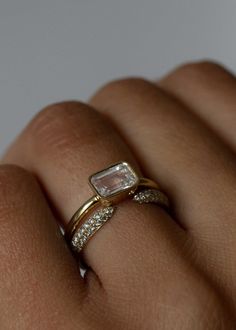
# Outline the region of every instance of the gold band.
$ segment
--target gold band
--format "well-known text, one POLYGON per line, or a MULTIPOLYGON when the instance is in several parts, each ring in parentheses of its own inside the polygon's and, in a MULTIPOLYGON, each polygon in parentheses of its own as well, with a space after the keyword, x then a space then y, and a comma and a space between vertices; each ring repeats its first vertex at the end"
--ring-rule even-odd
MULTIPOLYGON (((88 214, 94 209, 100 205, 104 204, 104 202, 99 195, 94 195, 89 199, 75 212, 67 226, 66 232, 65 233, 65 237, 68 242, 70 242, 75 232, 87 214, 88 214)), ((160 194, 162 193, 163 195, 165 194, 160 191, 160 188, 158 184, 154 181, 150 179, 146 178, 141 178, 140 177, 139 182, 137 189, 147 188, 159 190, 160 194)), ((106 207, 110 204, 106 203, 106 207)), ((167 209, 167 205, 162 205, 165 206, 167 209)))
POLYGON ((167 197, 160 189, 159 185, 151 179, 139 177, 133 168, 126 162, 122 161, 111 166, 101 171, 96 173, 89 177, 89 182, 95 194, 80 207, 73 216, 68 225, 65 232, 65 238, 74 251, 80 252, 90 238, 112 217, 115 209, 115 205, 127 198, 129 198, 136 202, 141 204, 146 203, 154 203, 167 210, 169 209, 169 201, 167 197), (88 217, 85 221, 85 218, 88 214, 88 217))

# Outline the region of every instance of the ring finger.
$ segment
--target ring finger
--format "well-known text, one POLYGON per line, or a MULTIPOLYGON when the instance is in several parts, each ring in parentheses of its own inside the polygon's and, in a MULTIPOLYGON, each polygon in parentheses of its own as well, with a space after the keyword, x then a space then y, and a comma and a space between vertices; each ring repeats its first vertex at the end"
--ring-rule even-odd
MULTIPOLYGON (((93 109, 80 103, 72 102, 50 107, 39 114, 18 139, 5 156, 5 161, 16 163, 21 165, 36 173, 64 224, 68 222, 72 215, 84 201, 91 197, 91 193, 87 183, 87 178, 92 174, 120 160, 125 160, 132 164, 139 172, 137 163, 125 144, 100 114, 93 109)), ((134 267, 140 271, 143 267, 143 260, 147 260, 148 251, 153 250, 159 254, 185 234, 181 228, 171 219, 167 213, 153 205, 136 205, 132 202, 126 202, 119 206, 112 219, 94 237, 87 245, 84 251, 84 257, 86 261, 95 271, 102 280, 111 278, 111 273, 120 278, 121 270, 115 269, 122 263, 125 268, 129 269, 134 267), (173 235, 176 239, 170 239, 173 235), (158 240, 158 236, 163 238, 158 240)), ((158 265, 163 262, 163 258, 156 258, 150 257, 149 261, 153 264, 155 258, 158 265)), ((126 270, 126 275, 130 272, 126 270)))

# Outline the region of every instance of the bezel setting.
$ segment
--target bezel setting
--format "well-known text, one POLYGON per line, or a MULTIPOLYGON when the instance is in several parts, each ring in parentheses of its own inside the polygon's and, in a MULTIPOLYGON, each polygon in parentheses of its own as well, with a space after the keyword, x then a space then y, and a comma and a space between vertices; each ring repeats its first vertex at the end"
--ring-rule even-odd
POLYGON ((125 197, 130 193, 135 191, 138 186, 139 182, 139 177, 133 168, 126 162, 122 161, 114 164, 105 169, 94 174, 89 177, 89 182, 92 188, 99 197, 104 200, 111 200, 117 197, 125 197))

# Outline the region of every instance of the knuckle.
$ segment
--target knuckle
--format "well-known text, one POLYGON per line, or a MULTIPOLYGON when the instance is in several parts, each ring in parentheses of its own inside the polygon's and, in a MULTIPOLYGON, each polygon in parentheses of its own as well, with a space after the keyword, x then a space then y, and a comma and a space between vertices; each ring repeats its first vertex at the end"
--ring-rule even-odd
POLYGON ((75 115, 75 113, 79 112, 81 108, 85 109, 85 105, 79 102, 70 101, 72 102, 63 102, 55 104, 50 105, 45 108, 39 112, 33 120, 30 125, 30 130, 39 134, 43 133, 49 129, 50 130, 61 126, 65 123, 68 118, 70 118, 75 115))
MULTIPOLYGON (((91 103, 101 111, 109 116, 109 113, 119 113, 120 116, 124 116, 124 118, 128 118, 131 113, 139 120, 148 113, 152 114, 153 108, 146 105, 149 103, 160 103, 163 98, 163 91, 157 86, 153 83, 143 78, 136 77, 134 78, 129 78, 117 80, 111 82, 102 87, 92 98, 91 103)), ((161 110, 159 106, 158 109, 161 110)))
POLYGON ((205 60, 203 61, 192 63, 187 63, 180 66, 171 74, 170 75, 171 78, 175 80, 187 81, 196 80, 200 80, 205 79, 214 75, 224 72, 224 69, 219 63, 212 61, 205 60))
POLYGON ((73 147, 75 143, 78 148, 78 140, 82 139, 86 129, 90 125, 88 125, 96 116, 96 111, 84 103, 75 101, 65 102, 51 105, 41 111, 33 120, 28 131, 30 137, 31 149, 35 150, 40 153, 45 153, 48 149, 49 153, 53 150, 60 150, 60 152, 67 151, 73 147))
POLYGON ((124 95, 129 92, 134 90, 137 92, 141 90, 142 90, 148 86, 150 86, 150 82, 149 82, 143 78, 137 77, 128 77, 130 78, 125 78, 112 81, 106 84, 99 89, 96 93, 92 99, 92 101, 99 101, 99 99, 101 99, 109 97, 111 100, 113 96, 121 95, 120 94, 124 95))

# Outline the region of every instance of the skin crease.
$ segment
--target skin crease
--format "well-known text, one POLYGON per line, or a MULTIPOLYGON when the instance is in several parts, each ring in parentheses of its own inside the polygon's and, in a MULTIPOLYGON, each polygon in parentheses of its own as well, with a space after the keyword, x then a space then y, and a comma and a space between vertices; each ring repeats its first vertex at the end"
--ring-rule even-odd
POLYGON ((201 62, 183 65, 156 83, 136 78, 129 78, 109 83, 98 91, 87 104, 73 101, 52 105, 41 111, 31 122, 9 148, 3 157, 0 169, 0 329, 93 329, 136 330, 173 329, 177 330, 236 329, 236 176, 235 157, 236 135, 236 78, 220 65, 210 62, 201 62), (125 160, 132 164, 138 172, 159 182, 170 198, 172 206, 171 216, 155 205, 137 205, 130 201, 122 201, 113 217, 93 238, 84 249, 81 256, 89 268, 84 280, 80 277, 77 260, 71 254, 58 228, 57 222, 64 226, 83 201, 92 196, 86 180, 90 175, 120 160, 125 160))

